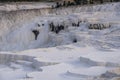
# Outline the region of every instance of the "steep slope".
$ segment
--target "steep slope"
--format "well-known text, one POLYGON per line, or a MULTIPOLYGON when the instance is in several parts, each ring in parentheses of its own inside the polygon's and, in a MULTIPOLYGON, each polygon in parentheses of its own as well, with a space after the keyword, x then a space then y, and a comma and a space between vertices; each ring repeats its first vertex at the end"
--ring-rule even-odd
MULTIPOLYGON (((109 4, 99 5, 94 6, 72 7, 56 9, 49 9, 31 10, 19 11, 1 12, 1 18, 0 25, 1 29, 0 36, 0 50, 22 50, 34 48, 45 47, 62 45, 72 43, 76 37, 79 41, 83 41, 80 34, 84 35, 85 36, 89 36, 89 37, 91 41, 92 37, 96 37, 97 36, 93 34, 100 33, 97 35, 101 36, 105 36, 104 33, 105 32, 106 33, 110 31, 114 30, 114 26, 118 26, 116 29, 118 28, 118 32, 119 32, 119 9, 120 3, 113 3, 109 4), (98 24, 103 25, 106 27, 111 26, 111 28, 107 30, 96 31, 92 31, 89 29, 88 29, 90 24, 98 24), (53 22, 56 27, 59 25, 63 25, 64 26, 64 30, 60 31, 60 33, 58 34, 56 34, 50 31, 50 27, 49 23, 53 22), (38 31, 40 32, 39 38, 36 40, 35 41, 35 36, 32 30, 36 29, 41 23, 44 24, 39 27, 44 27, 39 29, 38 31), (45 37, 42 37, 43 33, 49 35, 44 38, 48 39, 43 44, 41 40, 45 37), (80 22, 78 28, 75 27, 71 24, 80 22), (49 31, 45 31, 44 32, 44 29, 49 29, 49 31), (45 27, 47 24, 48 28, 46 28, 45 27)), ((86 37, 84 38, 89 40, 88 37, 86 37)), ((117 37, 119 38, 119 34, 117 37)))

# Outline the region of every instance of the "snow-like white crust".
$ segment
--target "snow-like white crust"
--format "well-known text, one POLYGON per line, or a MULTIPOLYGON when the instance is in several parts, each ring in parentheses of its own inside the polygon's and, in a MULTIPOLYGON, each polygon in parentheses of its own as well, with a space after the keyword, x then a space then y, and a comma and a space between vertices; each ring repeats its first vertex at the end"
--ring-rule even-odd
MULTIPOLYGON (((29 12, 25 11, 17 11, 8 13, 4 12, 0 14, 0 51, 0 80, 120 80, 120 30, 119 7, 120 3, 111 3, 109 4, 89 6, 64 8, 56 9, 50 12, 48 9, 42 10, 35 12, 34 10, 29 12), (65 28, 61 30, 57 34, 56 31, 51 31, 50 26, 51 23, 53 23, 55 30, 61 25, 65 28), (35 34, 33 33, 33 29, 39 32, 36 40, 35 38, 35 34), (79 23, 79 25, 75 25, 79 23)), ((7 5, 6 7, 8 11, 13 10, 17 10, 12 4, 11 6, 7 5)), ((34 6, 24 5, 20 7, 23 9, 33 8, 34 6)), ((1 5, 0 8, 1 10, 1 5)))

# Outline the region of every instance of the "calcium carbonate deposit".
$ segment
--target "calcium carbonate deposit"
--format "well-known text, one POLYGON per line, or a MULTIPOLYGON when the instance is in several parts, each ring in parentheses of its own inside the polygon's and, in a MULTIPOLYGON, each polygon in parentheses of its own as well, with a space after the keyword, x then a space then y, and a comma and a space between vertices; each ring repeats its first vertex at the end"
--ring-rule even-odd
POLYGON ((27 4, 22 5, 8 4, 4 5, 0 5, 0 80, 57 80, 120 80, 120 3, 108 3, 100 5, 76 6, 63 8, 53 9, 49 6, 52 4, 40 4, 44 6, 39 6, 39 3, 27 5, 27 4))

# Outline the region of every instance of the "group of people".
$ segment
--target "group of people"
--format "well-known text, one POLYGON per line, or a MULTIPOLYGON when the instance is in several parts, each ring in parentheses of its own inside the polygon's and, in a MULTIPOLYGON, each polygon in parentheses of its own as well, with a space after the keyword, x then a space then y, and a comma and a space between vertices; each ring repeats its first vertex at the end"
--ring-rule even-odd
POLYGON ((62 30, 64 30, 68 28, 68 26, 79 27, 81 22, 83 21, 79 21, 77 22, 73 22, 68 25, 67 26, 67 22, 66 24, 61 23, 60 25, 59 22, 56 26, 54 23, 55 22, 50 22, 49 25, 50 31, 55 32, 57 34, 62 30), (71 24, 71 25, 70 26, 70 24, 71 24))
MULTIPOLYGON (((66 24, 61 23, 60 25, 60 23, 56 24, 53 23, 55 22, 50 22, 49 24, 49 28, 51 32, 53 32, 57 34, 59 34, 59 32, 66 29, 70 26, 75 27, 79 27, 81 22, 83 21, 79 21, 77 22, 73 22, 69 25, 68 26, 66 22, 66 24)), ((73 43, 77 43, 78 39, 77 41, 77 38, 73 38, 72 41, 73 43)))
MULTIPOLYGON (((84 5, 90 3, 88 4, 92 4, 97 3, 93 0, 88 0, 90 1, 86 0, 73 0, 75 1, 70 1, 56 2, 56 4, 51 6, 53 7, 51 8, 56 8, 65 7, 77 5, 84 5)), ((101 4, 105 3, 104 2, 104 0, 98 0, 97 2, 101 4)), ((120 0, 111 0, 108 2, 120 2, 120 0)))
MULTIPOLYGON (((53 21, 51 21, 48 25, 49 30, 52 32, 53 32, 57 34, 61 31, 66 29, 70 26, 75 27, 81 27, 79 26, 83 23, 87 23, 84 21, 75 21, 74 23, 74 21, 70 23, 70 25, 63 24, 59 24, 59 23, 55 25, 53 21)), ((96 29, 100 30, 105 29, 111 27, 111 25, 110 24, 106 24, 98 23, 99 24, 96 23, 94 24, 90 24, 88 25, 88 29, 96 29)), ((35 29, 31 31, 33 32, 35 36, 35 40, 37 40, 37 38, 40 32, 38 31, 40 30, 35 29)), ((73 42, 77 42, 76 38, 75 40, 74 38, 73 42)), ((39 25, 38 23, 38 27, 42 27, 39 25)), ((42 26, 44 25, 43 23, 42 26)))
MULTIPOLYGON (((55 5, 52 5, 52 8, 56 8, 65 7, 77 5, 84 5, 90 3, 88 4, 93 4, 95 3, 91 0, 90 1, 86 0, 76 0, 72 1, 68 1, 58 2, 57 1, 55 5)), ((100 0, 100 3, 103 3, 103 0, 100 0)))
POLYGON ((66 27, 62 24, 55 26, 53 22, 52 21, 49 25, 50 29, 50 31, 55 32, 57 34, 62 30, 66 29, 64 28, 66 27))
POLYGON ((79 27, 81 25, 79 24, 83 22, 81 21, 77 21, 79 22, 74 22, 76 23, 72 22, 72 26, 75 27, 79 27))
POLYGON ((112 27, 111 26, 109 23, 109 25, 101 24, 91 24, 87 27, 90 29, 96 29, 100 30, 108 28, 112 27))
POLYGON ((76 5, 75 4, 74 2, 67 1, 69 2, 65 1, 63 3, 57 2, 56 1, 56 5, 52 5, 52 8, 56 8, 65 7, 76 5))

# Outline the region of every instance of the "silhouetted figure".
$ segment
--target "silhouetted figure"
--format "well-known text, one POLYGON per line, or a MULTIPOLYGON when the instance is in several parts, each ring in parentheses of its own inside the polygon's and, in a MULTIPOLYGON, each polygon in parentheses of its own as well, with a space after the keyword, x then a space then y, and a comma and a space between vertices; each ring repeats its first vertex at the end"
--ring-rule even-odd
POLYGON ((66 6, 66 1, 64 1, 63 4, 63 6, 66 6))
POLYGON ((62 5, 63 4, 59 3, 59 7, 62 7, 62 5))
POLYGON ((73 43, 76 43, 77 41, 76 37, 74 40, 73 38, 73 43))
POLYGON ((69 1, 68 0, 67 6, 71 6, 71 2, 69 1))
POLYGON ((98 28, 98 30, 101 30, 101 25, 99 24, 97 24, 98 28))
POLYGON ((98 24, 93 24, 94 29, 98 29, 98 24))
POLYGON ((37 24, 38 27, 40 27, 40 24, 37 24))
POLYGON ((55 32, 56 32, 57 35, 59 32, 58 28, 55 32))
POLYGON ((59 2, 56 2, 56 7, 54 8, 59 8, 60 6, 59 2))
POLYGON ((49 25, 50 27, 50 31, 54 31, 54 27, 55 27, 52 21, 49 25))
POLYGON ((32 30, 32 32, 33 32, 35 36, 35 39, 36 41, 39 34, 39 31, 37 30, 32 30))
POLYGON ((92 24, 91 23, 88 27, 90 30, 92 28, 92 24))
POLYGON ((100 0, 100 3, 103 4, 103 0, 100 0))
POLYGON ((77 25, 78 28, 80 26, 80 22, 78 22, 77 25))
POLYGON ((62 25, 60 25, 61 30, 64 30, 64 26, 62 25))
POLYGON ((81 4, 81 0, 74 0, 74 1, 76 5, 80 5, 81 4))
POLYGON ((102 29, 105 29, 106 28, 104 24, 102 24, 102 29))
POLYGON ((90 0, 90 4, 94 4, 93 0, 90 0))
POLYGON ((71 2, 71 6, 75 5, 75 3, 73 2, 71 2))
POLYGON ((74 26, 74 23, 72 23, 72 26, 74 26))
POLYGON ((58 26, 58 32, 61 31, 61 26, 58 26))
POLYGON ((52 9, 54 9, 54 5, 52 5, 52 9))

